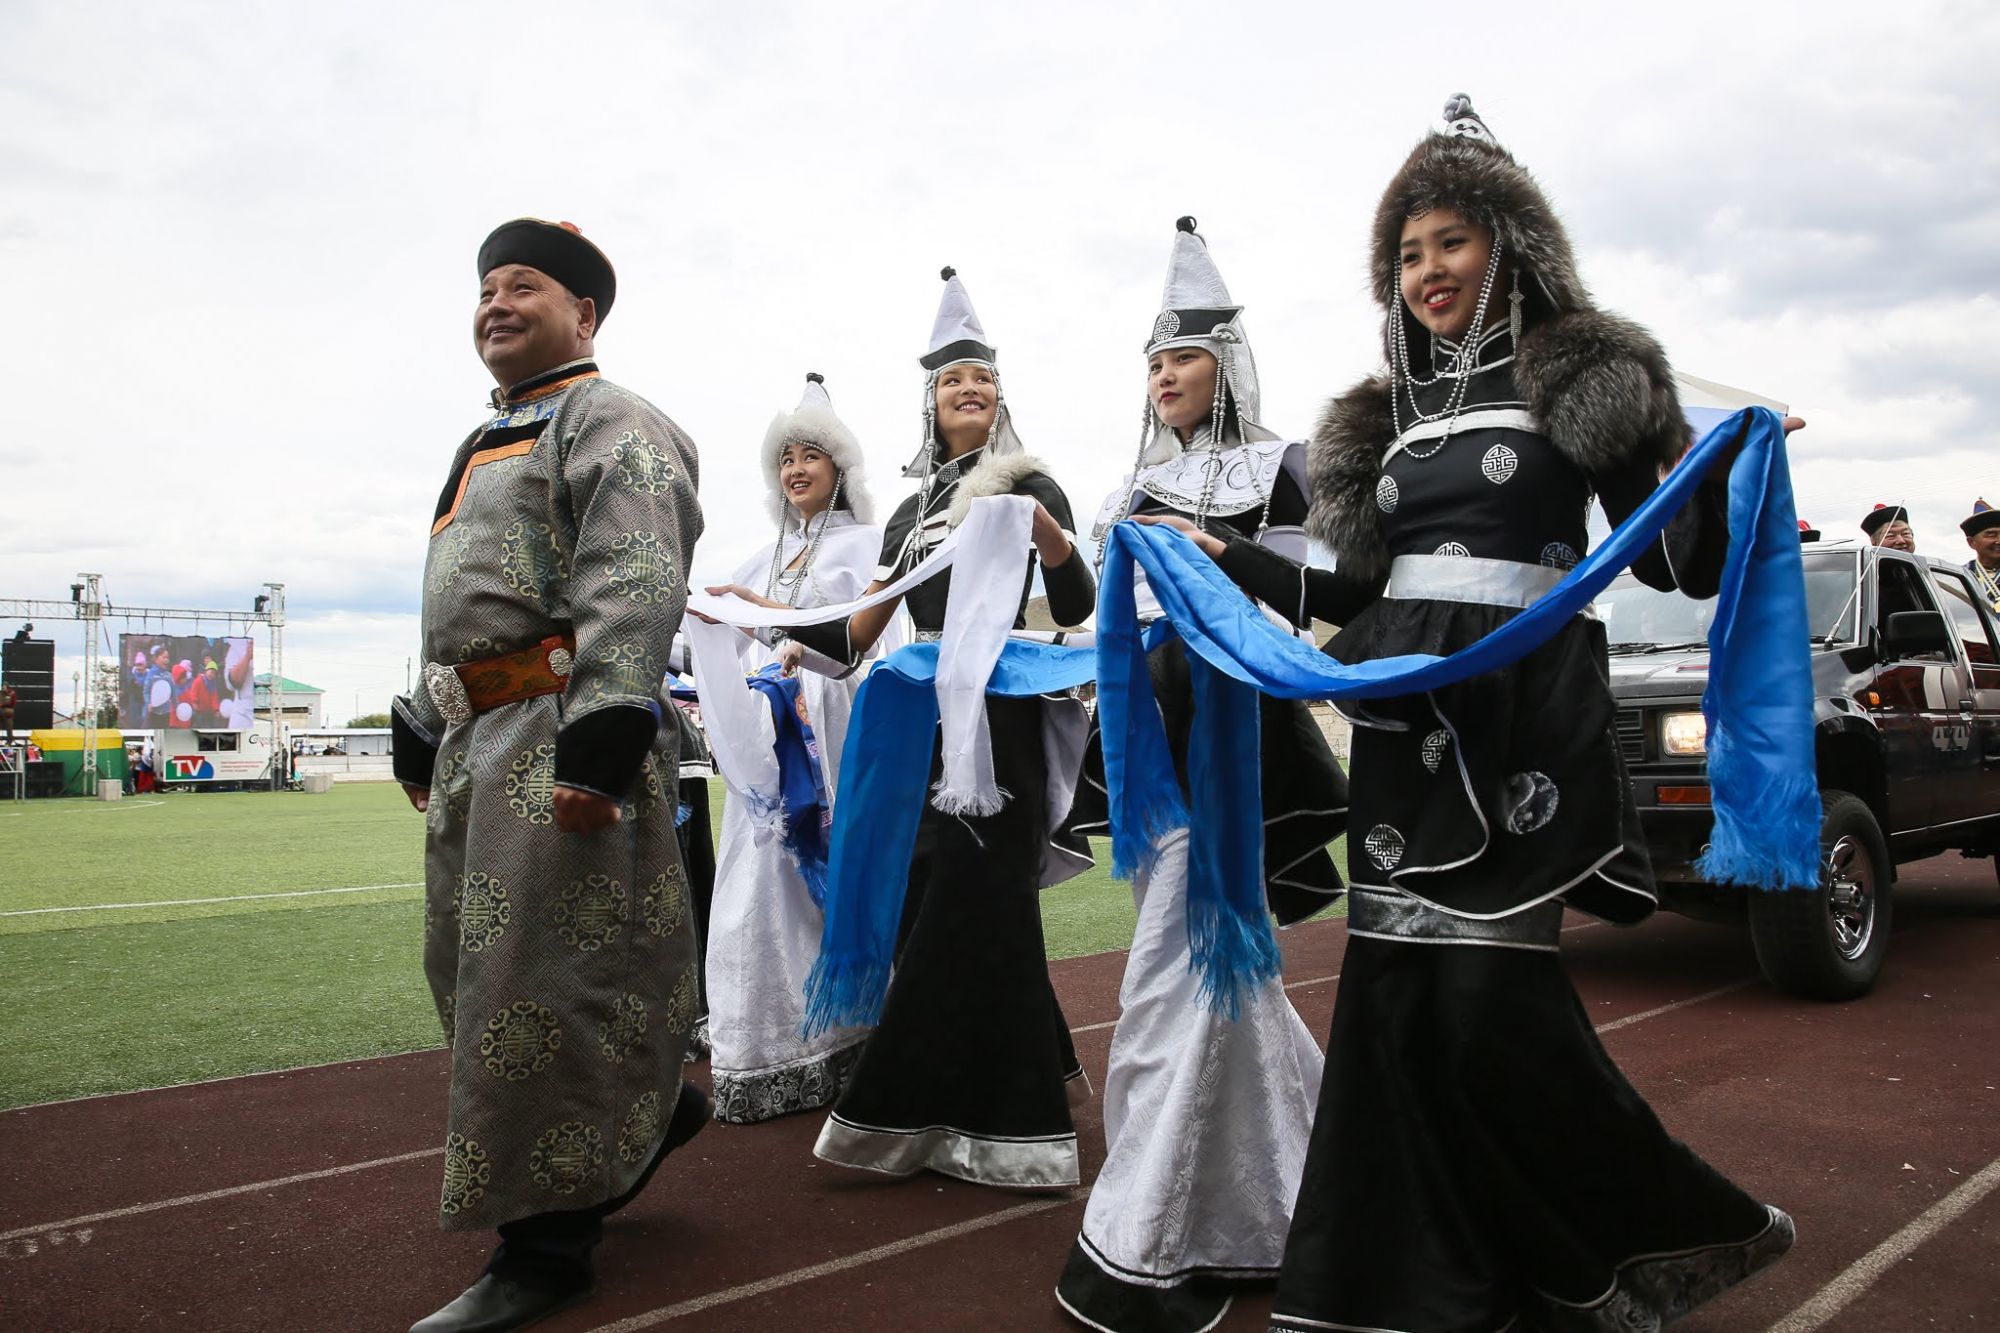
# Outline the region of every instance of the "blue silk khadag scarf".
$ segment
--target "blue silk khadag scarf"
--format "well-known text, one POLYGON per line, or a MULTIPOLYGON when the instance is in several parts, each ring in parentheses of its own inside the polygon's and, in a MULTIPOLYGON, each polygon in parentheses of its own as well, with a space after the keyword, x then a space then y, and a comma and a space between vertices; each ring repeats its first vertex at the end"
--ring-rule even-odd
MULTIPOLYGON (((832 1027, 876 1024, 885 998, 917 831, 927 799, 932 752, 937 742, 939 713, 935 682, 940 644, 919 642, 900 649, 872 670, 856 695, 843 749, 820 953, 807 980, 804 1033, 809 1038, 832 1027)), ((1091 680, 1098 662, 1093 650, 1011 640, 1002 649, 986 688, 989 695, 1027 697, 1067 690, 1091 680)))
POLYGON ((832 818, 819 745, 802 702, 800 678, 783 675, 780 666, 773 662, 747 678, 748 686, 767 700, 774 723, 773 752, 778 764, 781 811, 781 844, 799 872, 815 905, 823 907, 826 894, 828 849, 832 818))
POLYGON ((1434 690, 1506 666, 1552 638, 1659 534, 1714 464, 1738 447, 1729 482, 1730 547, 1709 637, 1711 660, 1703 702, 1716 830, 1698 869, 1708 879, 1769 889, 1817 887, 1820 810, 1815 772, 1808 630, 1794 506, 1781 420, 1766 408, 1738 411, 1706 434, 1639 509, 1542 599, 1477 642, 1447 657, 1409 655, 1344 665, 1275 627, 1193 542, 1170 528, 1120 522, 1109 535, 1097 613, 1098 713, 1111 806, 1114 874, 1129 877, 1170 829, 1189 828, 1188 924, 1193 964, 1210 1005, 1231 1014, 1245 989, 1277 975, 1278 955, 1263 900, 1256 727, 1245 722, 1257 691, 1288 699, 1380 698, 1434 690), (1181 796, 1144 656, 1164 628, 1186 641, 1197 701, 1189 757, 1192 817, 1181 796), (1147 637, 1137 624, 1133 586, 1134 564, 1143 568, 1164 616, 1147 637))

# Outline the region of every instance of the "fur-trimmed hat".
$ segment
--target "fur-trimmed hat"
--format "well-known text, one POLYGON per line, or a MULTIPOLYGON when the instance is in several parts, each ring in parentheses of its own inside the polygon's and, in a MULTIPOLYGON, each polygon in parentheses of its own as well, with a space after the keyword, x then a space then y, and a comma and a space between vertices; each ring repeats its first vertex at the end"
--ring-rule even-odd
POLYGON ((1989 529, 2000 525, 2000 510, 1989 505, 1982 497, 1975 500, 1972 513, 1960 522, 1960 526, 1965 535, 1969 538, 1989 529))
MULTIPOLYGON (((1371 279, 1383 314, 1384 359, 1390 366, 1329 401, 1307 447, 1311 505, 1306 525, 1309 534, 1333 550, 1342 568, 1361 580, 1387 573, 1389 556, 1376 494, 1386 451, 1398 433, 1398 376, 1410 373, 1397 354, 1412 347, 1436 349, 1402 299, 1400 273, 1402 227, 1411 214, 1444 207, 1492 230, 1502 271, 1519 272, 1512 379, 1527 407, 1555 448, 1588 476, 1635 461, 1664 469, 1686 449, 1690 433, 1666 353, 1643 327, 1595 307, 1580 277, 1566 232, 1540 185, 1493 136, 1462 93, 1445 104, 1446 130, 1429 134, 1409 155, 1379 200, 1371 243, 1371 279)), ((1485 343, 1469 339, 1474 354, 1485 343)))
POLYGON ((852 512, 858 523, 873 524, 874 506, 865 478, 865 462, 858 440, 835 413, 822 375, 811 371, 798 406, 791 413, 779 413, 770 424, 759 453, 767 485, 767 508, 774 522, 782 523, 792 509, 781 488, 780 460, 788 445, 808 444, 827 454, 841 474, 840 506, 852 512))
POLYGON ((1502 251, 1502 268, 1519 270, 1525 315, 1532 321, 1592 306, 1591 298, 1578 273, 1568 234, 1538 181, 1491 134, 1465 94, 1457 94, 1445 104, 1446 129, 1431 132, 1414 148, 1389 184, 1377 207, 1371 242, 1370 268, 1374 297, 1387 314, 1410 318, 1409 335, 1421 341, 1424 331, 1404 309, 1399 281, 1402 226, 1414 215, 1444 207, 1491 231, 1502 251))

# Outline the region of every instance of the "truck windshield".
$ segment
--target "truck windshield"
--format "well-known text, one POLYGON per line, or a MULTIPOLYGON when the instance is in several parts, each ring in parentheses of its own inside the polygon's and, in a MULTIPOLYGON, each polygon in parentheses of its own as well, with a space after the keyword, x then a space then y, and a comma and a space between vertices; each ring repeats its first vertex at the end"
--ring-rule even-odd
MULTIPOLYGON (((1595 603, 1613 654, 1704 648, 1716 605, 1714 599, 1696 600, 1676 592, 1662 593, 1639 582, 1629 572, 1616 578, 1595 603)), ((1857 614, 1856 580, 1857 562, 1853 552, 1806 553, 1803 560, 1809 629, 1816 643, 1848 642, 1854 640, 1857 614)))

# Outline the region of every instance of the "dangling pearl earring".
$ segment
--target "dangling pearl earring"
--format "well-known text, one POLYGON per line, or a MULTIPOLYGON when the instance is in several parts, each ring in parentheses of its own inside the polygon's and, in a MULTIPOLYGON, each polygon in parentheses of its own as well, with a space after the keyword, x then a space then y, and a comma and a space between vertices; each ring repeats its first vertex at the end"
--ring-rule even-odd
POLYGON ((1509 319, 1511 341, 1517 346, 1522 335, 1523 323, 1523 299, 1520 270, 1516 267, 1511 272, 1511 289, 1509 299, 1510 310, 1509 319))

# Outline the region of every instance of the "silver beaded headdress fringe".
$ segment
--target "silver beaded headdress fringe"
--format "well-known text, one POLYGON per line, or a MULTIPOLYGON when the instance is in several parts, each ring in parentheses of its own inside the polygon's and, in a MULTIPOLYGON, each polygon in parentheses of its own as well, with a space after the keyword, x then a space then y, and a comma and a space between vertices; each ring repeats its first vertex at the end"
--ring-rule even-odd
MULTIPOLYGON (((1161 304, 1144 349, 1148 361, 1159 352, 1182 347, 1197 347, 1209 352, 1217 361, 1216 389, 1211 400, 1206 440, 1215 448, 1280 438, 1260 424, 1261 396, 1255 361, 1242 324, 1242 307, 1234 302, 1192 215, 1178 218, 1161 304)), ((1185 448, 1176 433, 1158 417, 1149 388, 1144 397, 1138 452, 1132 470, 1135 488, 1140 469, 1171 459, 1185 448)), ((1133 495, 1128 494, 1125 508, 1129 511, 1133 495)))

